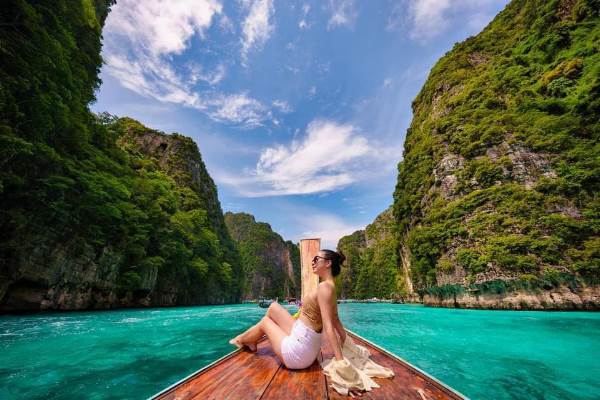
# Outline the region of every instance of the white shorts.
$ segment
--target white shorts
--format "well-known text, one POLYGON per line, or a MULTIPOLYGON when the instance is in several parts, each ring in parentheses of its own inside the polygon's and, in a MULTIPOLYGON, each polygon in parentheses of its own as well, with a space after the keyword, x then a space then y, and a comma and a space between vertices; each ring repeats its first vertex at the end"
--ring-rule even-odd
POLYGON ((283 339, 281 343, 281 350, 284 363, 287 368, 292 369, 303 369, 309 367, 315 360, 319 353, 321 345, 321 333, 316 332, 298 319, 297 319, 293 325, 291 334, 283 339))

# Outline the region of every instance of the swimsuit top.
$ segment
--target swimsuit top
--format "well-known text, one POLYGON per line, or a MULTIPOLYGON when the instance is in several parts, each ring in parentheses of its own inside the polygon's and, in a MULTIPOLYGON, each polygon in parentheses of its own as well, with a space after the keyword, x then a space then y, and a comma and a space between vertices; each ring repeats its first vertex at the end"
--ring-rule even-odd
MULTIPOLYGON (((301 314, 304 315, 310 326, 315 332, 319 333, 322 329, 322 318, 320 309, 317 298, 317 294, 315 290, 315 292, 307 296, 303 302, 301 309, 301 314)), ((337 296, 334 290, 334 301, 337 301, 337 296)), ((337 314, 337 306, 335 311, 337 314)))

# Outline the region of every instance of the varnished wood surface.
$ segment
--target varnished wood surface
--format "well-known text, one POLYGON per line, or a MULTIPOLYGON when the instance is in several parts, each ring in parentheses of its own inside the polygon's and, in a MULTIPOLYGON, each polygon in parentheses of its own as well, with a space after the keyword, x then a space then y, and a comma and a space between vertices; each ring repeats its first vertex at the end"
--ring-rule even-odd
MULTIPOLYGON (((368 343, 355 335, 349 333, 355 343, 368 348, 371 355, 371 359, 378 364, 391 369, 395 375, 393 378, 373 378, 374 381, 381 386, 361 395, 361 399, 369 399, 444 400, 448 399, 457 400, 465 399, 450 390, 449 390, 407 363, 390 355, 368 343)), ((322 356, 326 359, 334 357, 334 353, 326 340, 323 340, 322 347, 322 356)), ((339 394, 332 388, 328 386, 328 398, 336 400, 349 398, 339 394)))
POLYGON ((316 290, 319 282, 319 277, 312 272, 312 258, 317 255, 320 249, 320 239, 316 239, 302 239, 299 246, 300 250, 301 272, 301 300, 304 301, 305 296, 316 290))
MULTIPOLYGON (((350 397, 340 395, 329 386, 320 366, 321 360, 333 357, 333 352, 324 338, 320 356, 311 367, 303 370, 289 370, 282 364, 280 359, 273 351, 268 340, 259 341, 257 353, 253 353, 246 350, 238 350, 152 398, 157 400, 242 399, 264 400, 285 399, 349 399, 350 397)), ((402 360, 375 347, 353 334, 349 333, 356 343, 367 347, 371 353, 371 359, 379 364, 392 369, 396 375, 392 378, 373 378, 381 387, 360 396, 361 399, 393 399, 438 400, 447 399, 458 400, 464 398, 402 360)))
MULTIPOLYGON (((310 368, 302 370, 291 370, 282 365, 260 400, 267 400, 289 399, 300 400, 327 399, 326 380, 319 363, 315 361, 310 368)), ((321 355, 318 355, 318 361, 322 360, 321 355)))

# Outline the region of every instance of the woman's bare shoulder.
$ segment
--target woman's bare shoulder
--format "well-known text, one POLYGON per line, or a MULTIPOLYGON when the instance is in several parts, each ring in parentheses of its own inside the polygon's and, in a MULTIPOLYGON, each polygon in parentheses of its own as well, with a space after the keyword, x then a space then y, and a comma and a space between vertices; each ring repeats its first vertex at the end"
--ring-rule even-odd
POLYGON ((335 287, 334 284, 328 282, 322 281, 324 282, 319 282, 318 287, 318 291, 322 293, 331 293, 335 291, 335 287))

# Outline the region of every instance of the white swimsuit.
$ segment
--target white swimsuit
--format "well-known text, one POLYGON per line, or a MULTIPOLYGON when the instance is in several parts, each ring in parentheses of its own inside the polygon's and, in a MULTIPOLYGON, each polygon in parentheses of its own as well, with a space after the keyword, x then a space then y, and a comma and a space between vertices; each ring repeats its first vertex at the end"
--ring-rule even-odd
POLYGON ((292 369, 303 369, 309 367, 315 360, 319 353, 321 345, 321 333, 316 332, 301 321, 297 319, 294 324, 290 335, 285 337, 281 343, 281 350, 284 363, 287 368, 292 369))

